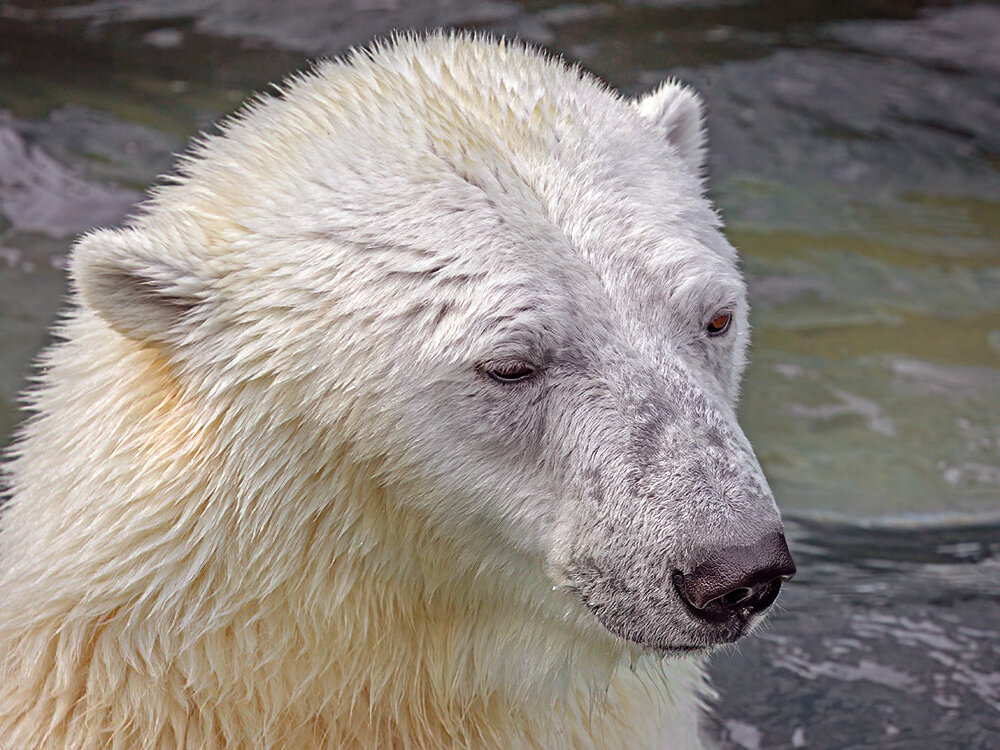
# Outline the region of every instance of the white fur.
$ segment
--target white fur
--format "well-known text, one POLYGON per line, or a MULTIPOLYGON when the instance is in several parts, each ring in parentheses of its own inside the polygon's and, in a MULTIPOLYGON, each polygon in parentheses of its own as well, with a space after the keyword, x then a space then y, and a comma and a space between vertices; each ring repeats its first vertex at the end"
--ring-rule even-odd
POLYGON ((699 173, 703 170, 706 153, 706 140, 704 126, 703 104, 698 94, 677 81, 672 80, 663 83, 657 90, 646 95, 636 101, 635 105, 640 114, 662 130, 666 139, 674 145, 678 155, 693 172, 699 173))
MULTIPOLYGON (((0 529, 0 748, 103 747, 584 748, 699 747, 701 698, 708 694, 700 656, 653 656, 643 620, 627 642, 607 630, 573 592, 569 567, 583 544, 644 555, 621 563, 643 572, 667 550, 682 566, 701 542, 736 543, 778 523, 775 510, 733 414, 748 335, 744 285, 696 174, 701 158, 700 114, 682 90, 667 87, 635 107, 588 76, 518 45, 439 35, 375 46, 288 82, 279 98, 261 100, 202 143, 127 229, 97 231, 80 240, 72 259, 77 295, 33 397, 34 410, 9 469, 12 497, 0 529), (735 466, 719 491, 661 508, 641 493, 673 493, 685 473, 658 469, 627 490, 636 465, 627 440, 634 423, 675 392, 687 426, 657 443, 688 465, 706 451, 735 466), (545 378, 511 388, 482 373, 509 358, 537 363, 545 378), (734 330, 724 338, 706 339, 703 324, 719 308, 734 311, 734 330), (704 424, 725 432, 729 452, 688 441, 704 424), (590 505, 596 476, 608 506, 590 505)), ((701 636, 671 603, 655 649, 701 636)))

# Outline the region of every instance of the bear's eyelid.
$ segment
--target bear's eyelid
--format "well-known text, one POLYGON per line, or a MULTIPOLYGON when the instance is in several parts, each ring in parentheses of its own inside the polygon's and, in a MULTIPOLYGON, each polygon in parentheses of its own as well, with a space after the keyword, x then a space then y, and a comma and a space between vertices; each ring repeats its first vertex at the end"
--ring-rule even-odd
POLYGON ((540 371, 540 367, 527 358, 519 357, 509 357, 486 362, 478 366, 479 372, 497 382, 505 384, 520 382, 532 379, 540 371))

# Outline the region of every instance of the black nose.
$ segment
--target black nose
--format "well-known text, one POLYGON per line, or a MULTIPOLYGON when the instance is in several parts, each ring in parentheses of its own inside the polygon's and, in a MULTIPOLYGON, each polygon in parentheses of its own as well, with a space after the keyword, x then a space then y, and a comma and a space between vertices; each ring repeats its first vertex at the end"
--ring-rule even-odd
POLYGON ((797 571, 782 533, 774 532, 753 545, 728 547, 716 550, 690 573, 674 572, 673 577, 675 588, 696 616, 709 622, 724 622, 739 614, 745 618, 762 611, 773 603, 783 582, 789 580, 797 571))

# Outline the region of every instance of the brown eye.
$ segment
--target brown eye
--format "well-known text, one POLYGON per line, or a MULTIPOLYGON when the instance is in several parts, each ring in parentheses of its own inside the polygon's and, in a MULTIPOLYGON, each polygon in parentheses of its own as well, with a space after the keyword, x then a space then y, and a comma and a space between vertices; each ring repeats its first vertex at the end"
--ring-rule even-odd
POLYGON ((510 383, 527 380, 535 374, 536 370, 533 366, 521 361, 511 361, 499 363, 491 364, 483 368, 486 374, 496 381, 503 383, 510 383))
POLYGON ((706 329, 709 336, 718 336, 724 334, 730 326, 732 321, 732 313, 725 311, 716 314, 707 324, 706 329))

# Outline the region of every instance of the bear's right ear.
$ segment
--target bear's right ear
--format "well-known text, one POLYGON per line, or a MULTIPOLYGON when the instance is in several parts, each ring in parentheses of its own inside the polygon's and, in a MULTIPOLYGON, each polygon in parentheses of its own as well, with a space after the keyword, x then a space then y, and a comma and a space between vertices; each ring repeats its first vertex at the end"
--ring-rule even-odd
POLYGON ((706 136, 704 122, 704 108, 701 97, 692 89, 676 80, 667 80, 655 90, 633 101, 633 105, 641 116, 660 130, 668 141, 673 144, 684 163, 696 174, 700 174, 704 166, 706 146, 706 136))
POLYGON ((145 234, 136 229, 98 230, 83 237, 74 248, 71 261, 71 272, 83 302, 119 333, 136 340, 148 340, 175 345, 181 342, 204 314, 210 286, 194 271, 201 266, 191 254, 168 253, 164 247, 155 246, 145 234))

